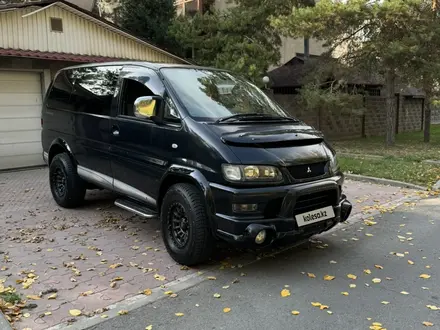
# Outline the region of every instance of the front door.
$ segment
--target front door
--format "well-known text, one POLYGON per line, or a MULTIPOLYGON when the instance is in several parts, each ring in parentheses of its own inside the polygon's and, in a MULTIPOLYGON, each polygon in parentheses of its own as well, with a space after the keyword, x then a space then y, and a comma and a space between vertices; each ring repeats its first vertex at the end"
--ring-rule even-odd
POLYGON ((137 115, 134 110, 134 104, 137 98, 147 96, 160 95, 168 102, 167 110, 172 102, 166 95, 164 85, 154 70, 136 67, 127 67, 122 70, 121 77, 118 111, 111 121, 112 141, 112 166, 114 181, 114 189, 119 192, 155 207, 161 179, 167 168, 170 159, 169 148, 166 148, 164 139, 167 134, 174 134, 180 131, 180 125, 166 125, 168 124, 158 125, 150 119, 137 115))

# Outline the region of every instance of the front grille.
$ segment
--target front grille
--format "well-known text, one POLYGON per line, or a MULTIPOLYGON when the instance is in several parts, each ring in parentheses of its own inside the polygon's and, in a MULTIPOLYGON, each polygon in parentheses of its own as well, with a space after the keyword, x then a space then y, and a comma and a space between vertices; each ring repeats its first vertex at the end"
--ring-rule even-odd
POLYGON ((309 179, 322 176, 327 173, 327 163, 325 160, 324 162, 320 162, 309 164, 296 165, 289 167, 288 168, 289 171, 293 178, 299 180, 309 179))
POLYGON ((333 206, 337 204, 337 200, 338 196, 337 190, 328 190, 304 195, 299 196, 296 201, 294 209, 294 215, 303 213, 317 209, 329 206, 333 206))

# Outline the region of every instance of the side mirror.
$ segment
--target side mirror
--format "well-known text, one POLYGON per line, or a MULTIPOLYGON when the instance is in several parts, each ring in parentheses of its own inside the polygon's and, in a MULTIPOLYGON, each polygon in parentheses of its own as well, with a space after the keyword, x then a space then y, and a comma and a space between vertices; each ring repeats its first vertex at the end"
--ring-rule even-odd
POLYGON ((156 113, 158 108, 158 104, 161 100, 161 96, 143 96, 145 97, 140 97, 135 100, 134 107, 134 113, 136 117, 150 118, 156 116, 156 113))

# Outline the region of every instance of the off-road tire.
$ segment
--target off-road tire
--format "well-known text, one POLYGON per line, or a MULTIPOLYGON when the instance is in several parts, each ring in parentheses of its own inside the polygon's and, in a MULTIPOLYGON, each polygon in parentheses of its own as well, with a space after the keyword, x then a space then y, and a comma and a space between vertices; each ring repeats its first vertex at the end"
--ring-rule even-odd
POLYGON ((214 244, 214 240, 211 233, 205 203, 202 194, 195 186, 186 183, 182 183, 171 186, 164 197, 161 208, 162 236, 167 250, 171 257, 177 262, 183 265, 192 266, 198 264, 203 263, 209 259, 212 253, 214 244), (173 210, 177 205, 183 207, 186 220, 189 231, 186 245, 179 247, 173 235, 173 230, 170 224, 173 210))
POLYGON ((67 153, 56 154, 50 164, 49 171, 49 179, 52 195, 57 204, 64 208, 74 208, 79 206, 83 203, 86 191, 86 184, 79 176, 75 165, 67 153), (59 187, 57 187, 57 178, 60 180, 64 180, 64 189, 62 193, 59 187))

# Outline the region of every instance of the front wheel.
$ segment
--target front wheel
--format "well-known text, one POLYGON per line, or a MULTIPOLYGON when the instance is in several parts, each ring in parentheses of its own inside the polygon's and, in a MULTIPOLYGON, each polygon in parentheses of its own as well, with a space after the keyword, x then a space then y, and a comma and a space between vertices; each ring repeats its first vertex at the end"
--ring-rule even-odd
POLYGON ((211 255, 213 247, 213 238, 210 231, 205 204, 201 192, 194 186, 186 183, 173 185, 167 192, 164 198, 161 209, 162 234, 164 242, 168 252, 175 261, 181 264, 189 266, 195 265, 207 261, 211 255))

